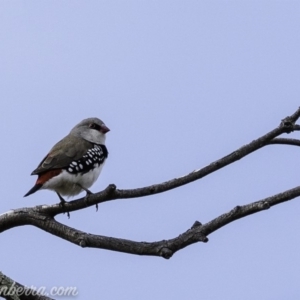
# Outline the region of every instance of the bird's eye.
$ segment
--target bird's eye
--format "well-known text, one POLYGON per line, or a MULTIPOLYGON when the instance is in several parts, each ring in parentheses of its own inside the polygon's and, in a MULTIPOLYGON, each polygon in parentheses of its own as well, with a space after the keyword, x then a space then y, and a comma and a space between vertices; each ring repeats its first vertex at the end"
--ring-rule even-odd
POLYGON ((88 126, 93 129, 100 130, 101 127, 99 127, 101 126, 95 123, 92 123, 88 126))

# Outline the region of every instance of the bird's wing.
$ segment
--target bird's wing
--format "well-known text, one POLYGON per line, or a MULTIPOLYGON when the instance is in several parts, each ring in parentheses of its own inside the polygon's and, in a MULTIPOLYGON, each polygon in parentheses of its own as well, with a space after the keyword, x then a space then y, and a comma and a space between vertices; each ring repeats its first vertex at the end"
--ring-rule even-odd
POLYGON ((69 135, 60 141, 56 144, 54 146, 38 166, 30 175, 37 175, 49 170, 64 168, 68 166, 72 161, 80 159, 84 155, 88 149, 93 147, 93 144, 78 137, 69 135))

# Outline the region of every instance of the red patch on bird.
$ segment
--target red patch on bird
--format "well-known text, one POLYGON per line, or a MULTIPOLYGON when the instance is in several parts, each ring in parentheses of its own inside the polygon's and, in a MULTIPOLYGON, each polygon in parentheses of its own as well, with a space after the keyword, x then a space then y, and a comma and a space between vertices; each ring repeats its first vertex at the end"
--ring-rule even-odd
POLYGON ((36 184, 43 184, 49 180, 50 179, 58 175, 62 172, 62 169, 53 169, 55 170, 50 170, 43 173, 39 175, 38 179, 37 180, 36 184))

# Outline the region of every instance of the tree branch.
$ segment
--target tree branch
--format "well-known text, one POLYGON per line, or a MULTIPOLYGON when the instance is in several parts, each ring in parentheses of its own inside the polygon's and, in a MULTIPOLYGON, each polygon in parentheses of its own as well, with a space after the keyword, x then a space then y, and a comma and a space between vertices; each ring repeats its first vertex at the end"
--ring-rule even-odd
POLYGON ((237 206, 227 213, 223 214, 203 225, 200 222, 196 221, 192 227, 177 237, 172 239, 149 243, 145 242, 139 242, 91 234, 86 233, 67 226, 60 223, 53 219, 49 219, 45 222, 38 222, 34 225, 46 231, 78 245, 82 247, 97 248, 134 254, 141 255, 161 256, 168 259, 176 252, 192 244, 199 242, 208 242, 207 236, 224 226, 234 221, 247 216, 270 208, 271 207, 293 199, 300 196, 300 186, 297 187, 264 199, 242 206, 237 206))
POLYGON ((268 209, 273 206, 293 199, 300 196, 300 186, 264 199, 242 206, 238 206, 227 213, 223 214, 207 223, 202 226, 200 222, 196 221, 192 227, 177 237, 172 239, 155 242, 139 242, 123 239, 109 237, 87 233, 62 224, 56 221, 53 217, 41 216, 39 213, 31 211, 24 215, 24 211, 13 212, 16 218, 20 217, 27 220, 26 224, 30 224, 65 240, 82 247, 96 248, 109 250, 139 255, 158 256, 168 259, 176 252, 192 244, 199 242, 208 242, 207 236, 222 227, 234 221, 252 214, 268 209))
POLYGON ((279 138, 276 138, 272 140, 268 143, 269 145, 273 144, 290 145, 296 146, 300 146, 300 140, 296 139, 279 138))
POLYGON ((52 300, 54 299, 41 295, 37 294, 35 290, 28 288, 17 282, 6 276, 1 272, 0 273, 0 297, 3 297, 4 299, 11 300, 52 300))
MULTIPOLYGON (((87 202, 85 197, 65 203, 64 208, 59 204, 48 206, 36 206, 35 209, 43 215, 54 216, 58 214, 64 213, 64 210, 70 212, 78 210, 101 203, 108 201, 148 196, 174 189, 200 179, 234 162, 267 145, 272 144, 271 140, 284 133, 289 133, 293 131, 300 131, 300 125, 294 123, 300 118, 300 107, 296 111, 296 112, 282 120, 279 126, 268 133, 253 141, 241 147, 235 151, 214 162, 203 168, 195 170, 184 176, 167 181, 162 183, 135 189, 124 190, 116 189, 115 184, 109 185, 104 191, 90 195, 87 202)), ((1 231, 1 222, 2 220, 0 215, 0 233, 1 231)))
MULTIPOLYGON (((191 228, 178 236, 172 239, 149 243, 147 242, 139 242, 91 234, 86 233, 60 223, 54 219, 55 215, 62 213, 66 210, 70 212, 107 201, 147 196, 167 191, 181 186, 202 178, 234 162, 267 145, 276 144, 280 144, 300 146, 300 140, 293 139, 277 138, 281 134, 300 130, 300 125, 294 124, 300 118, 300 107, 295 113, 290 116, 283 119, 278 127, 268 133, 205 167, 194 171, 184 176, 161 183, 141 188, 128 190, 118 190, 114 184, 110 185, 104 190, 90 196, 88 205, 84 198, 68 202, 62 207, 58 203, 50 206, 42 205, 30 208, 23 208, 10 211, 0 215, 0 232, 10 229, 17 226, 28 225, 32 225, 63 239, 82 247, 86 247, 104 249, 139 255, 143 255, 160 256, 167 259, 171 257, 176 252, 192 244, 199 242, 208 242, 207 236, 222 227, 234 221, 252 214, 268 209, 273 206, 293 199, 300 196, 300 186, 261 200, 242 206, 237 206, 227 213, 223 214, 203 225, 200 222, 196 221, 191 228)), ((34 294, 34 290, 31 290, 12 280, 0 272, 0 297, 11 300, 51 300, 51 298, 34 294), (12 285, 21 290, 20 296, 4 294, 12 285)))
POLYGON ((295 198, 300 195, 300 188, 296 188, 263 200, 244 206, 237 208, 230 212, 221 216, 202 226, 197 223, 190 229, 178 237, 171 240, 151 243, 139 242, 135 242, 127 240, 88 234, 57 222, 54 218, 57 214, 63 213, 63 210, 72 211, 82 209, 95 204, 117 199, 123 199, 146 196, 164 192, 170 190, 197 180, 230 164, 267 145, 274 143, 282 143, 291 144, 293 140, 289 139, 274 139, 282 133, 289 133, 295 130, 300 130, 300 126, 295 123, 300 116, 300 107, 295 113, 281 121, 280 125, 276 128, 268 133, 205 167, 194 171, 185 176, 167 181, 163 183, 141 188, 129 190, 118 190, 115 185, 109 185, 104 191, 89 196, 89 201, 88 205, 83 198, 66 203, 63 209, 58 203, 50 206, 42 205, 31 208, 23 208, 10 211, 0 215, 0 232, 4 231, 17 226, 28 225, 32 225, 57 236, 83 247, 92 247, 142 255, 154 255, 169 258, 177 251, 193 243, 200 241, 207 242, 206 236, 221 227, 237 219, 256 212, 266 208, 266 202, 268 207, 295 198), (278 203, 273 199, 279 199, 278 203))

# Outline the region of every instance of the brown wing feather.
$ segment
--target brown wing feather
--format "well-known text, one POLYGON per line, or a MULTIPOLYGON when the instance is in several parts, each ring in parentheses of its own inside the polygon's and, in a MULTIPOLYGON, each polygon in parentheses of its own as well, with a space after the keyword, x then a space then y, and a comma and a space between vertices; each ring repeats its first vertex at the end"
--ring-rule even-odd
POLYGON ((56 144, 54 146, 38 166, 30 175, 35 175, 43 173, 49 170, 58 169, 63 168, 68 166, 72 161, 80 159, 85 153, 89 148, 93 147, 93 144, 89 142, 74 136, 68 135, 63 139, 56 144))

